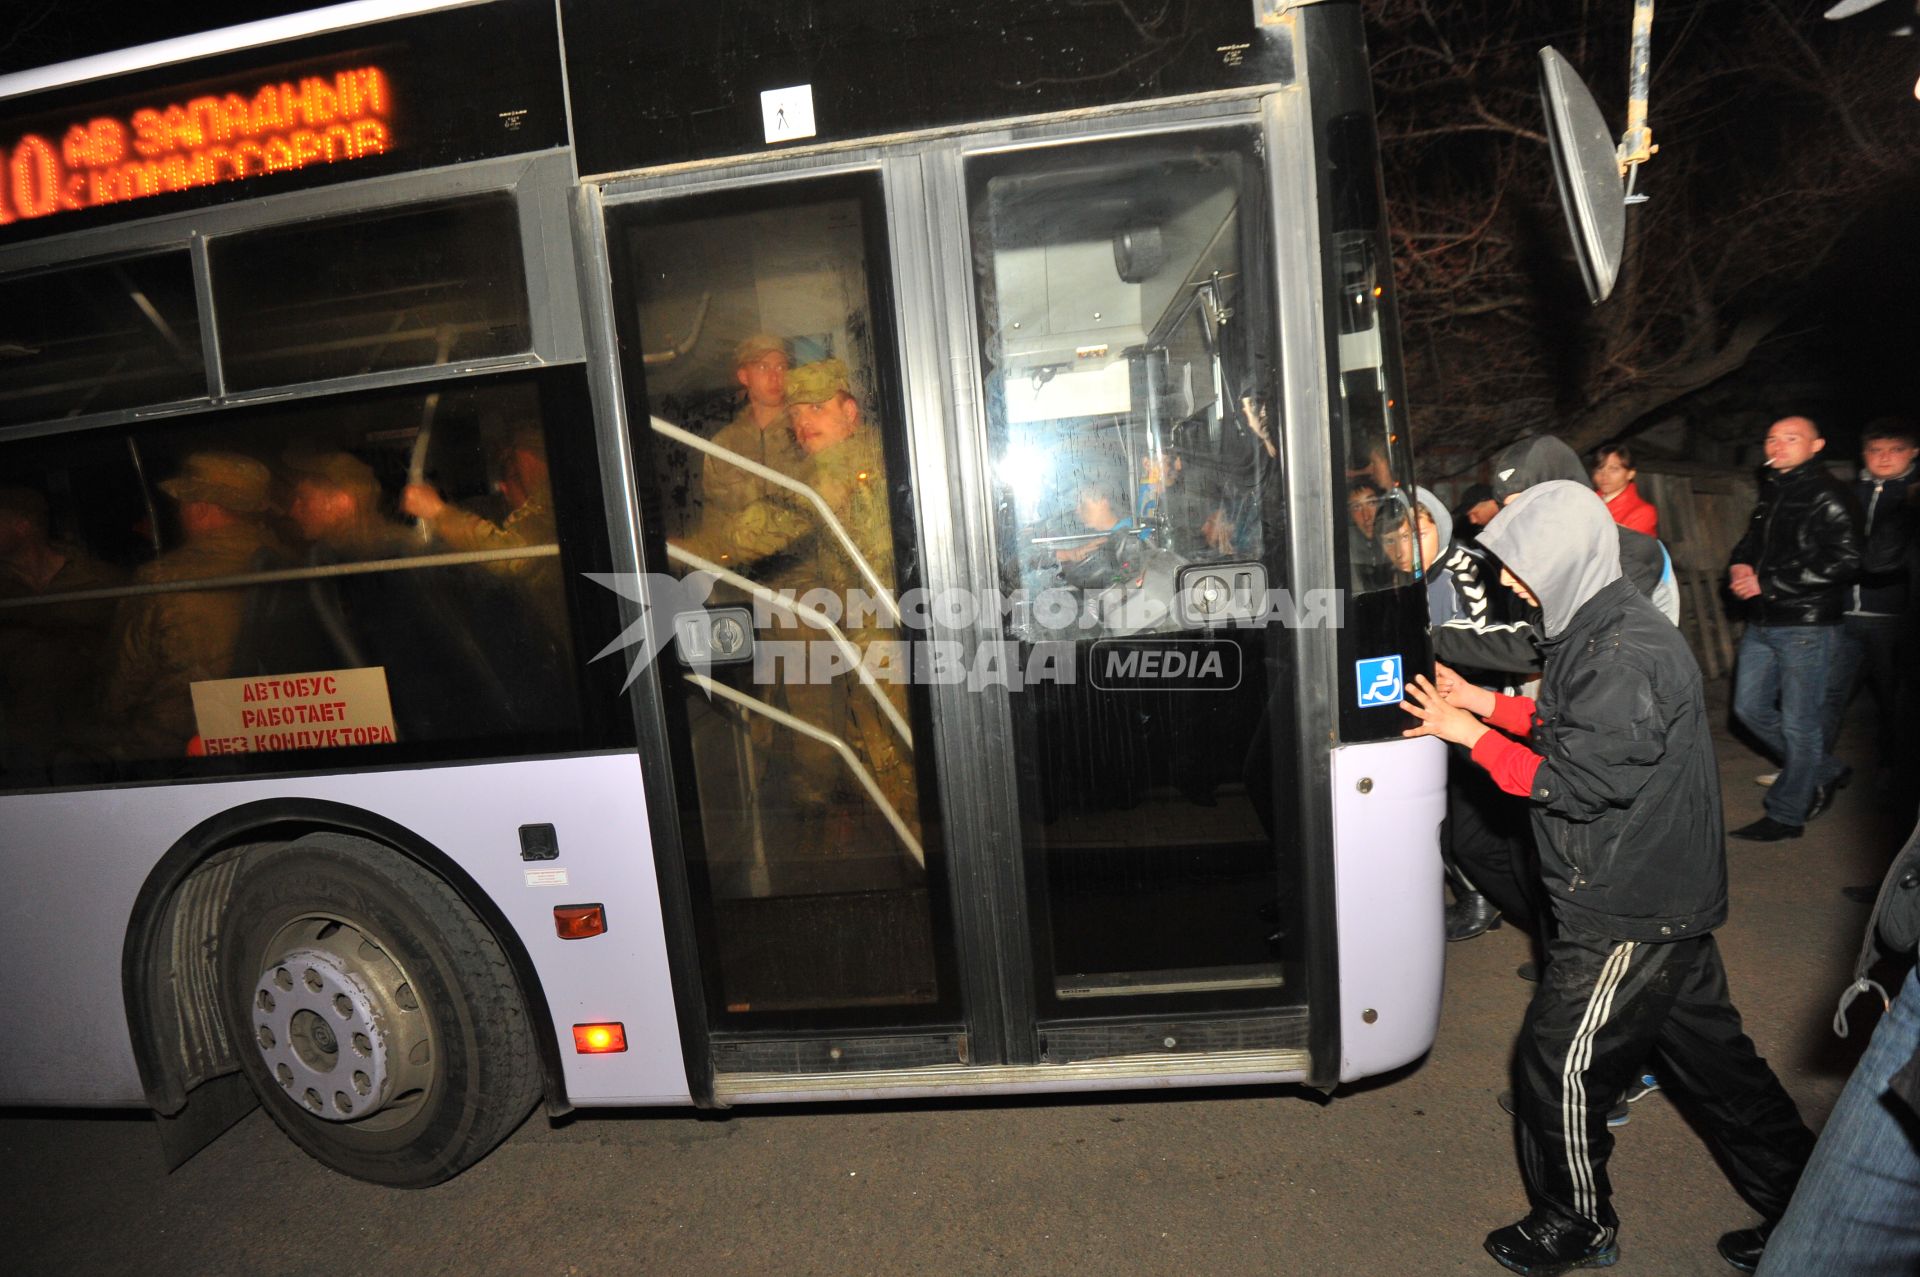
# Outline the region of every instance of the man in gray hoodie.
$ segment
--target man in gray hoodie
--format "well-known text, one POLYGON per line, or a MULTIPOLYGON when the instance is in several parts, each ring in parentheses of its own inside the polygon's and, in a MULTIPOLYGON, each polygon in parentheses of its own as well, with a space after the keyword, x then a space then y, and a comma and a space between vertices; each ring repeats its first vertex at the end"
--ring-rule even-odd
MULTIPOLYGON (((1601 500, 1583 483, 1550 480, 1519 495, 1486 528, 1480 540, 1507 565, 1502 578, 1540 609, 1543 667, 1538 700, 1492 694, 1438 666, 1439 686, 1416 678, 1406 708, 1422 721, 1408 735, 1433 735, 1464 746, 1504 789, 1531 801, 1543 883, 1555 916, 1548 961, 1521 1029, 1515 1093, 1524 1176, 1532 1209, 1527 1217, 1486 1237, 1488 1253, 1510 1270, 1543 1276, 1614 1263, 1618 1220, 1610 1201, 1608 1111, 1650 1055, 1669 1092, 1678 1092, 1720 1153, 1737 1189, 1770 1222, 1783 1213, 1814 1143, 1794 1104, 1742 1029, 1712 932, 1727 918, 1727 883, 1718 774, 1698 667, 1680 633, 1622 574, 1616 526, 1601 500)), ((1758 1262, 1766 1224, 1721 1238, 1721 1253, 1736 1264, 1758 1262)))

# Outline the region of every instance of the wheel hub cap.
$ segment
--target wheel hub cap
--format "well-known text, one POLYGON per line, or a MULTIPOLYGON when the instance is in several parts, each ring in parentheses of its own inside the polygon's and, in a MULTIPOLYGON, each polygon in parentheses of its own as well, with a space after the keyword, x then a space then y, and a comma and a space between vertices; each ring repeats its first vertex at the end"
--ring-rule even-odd
POLYGON ((274 1077, 295 1101, 319 1119, 342 1122, 367 1117, 379 1111, 394 1095, 393 1053, 373 996, 337 954, 318 949, 296 949, 285 954, 263 971, 253 995, 253 1021, 256 1043, 274 1077))

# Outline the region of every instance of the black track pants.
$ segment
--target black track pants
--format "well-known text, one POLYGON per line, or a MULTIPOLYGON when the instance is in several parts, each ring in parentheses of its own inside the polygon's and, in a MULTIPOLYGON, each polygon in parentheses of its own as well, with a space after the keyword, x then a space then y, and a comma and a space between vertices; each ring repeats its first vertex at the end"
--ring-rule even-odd
POLYGON ((1793 1102, 1745 1033, 1730 999, 1724 968, 1712 935, 1659 944, 1615 940, 1562 926, 1548 944, 1549 960, 1523 1022, 1518 1054, 1516 1100, 1523 1175, 1532 1205, 1592 1225, 1599 1243, 1611 1242, 1617 1224, 1606 1167, 1614 1142, 1605 1117, 1643 1063, 1650 1061, 1665 1091, 1680 1101, 1715 1146, 1739 1193, 1767 1219, 1782 1215, 1815 1142, 1793 1102))
POLYGON ((1529 804, 1525 799, 1503 792, 1482 767, 1470 761, 1462 750, 1452 747, 1449 752, 1448 817, 1442 856, 1515 925, 1533 931, 1542 910, 1536 908, 1535 898, 1539 893, 1539 870, 1533 854, 1529 804))

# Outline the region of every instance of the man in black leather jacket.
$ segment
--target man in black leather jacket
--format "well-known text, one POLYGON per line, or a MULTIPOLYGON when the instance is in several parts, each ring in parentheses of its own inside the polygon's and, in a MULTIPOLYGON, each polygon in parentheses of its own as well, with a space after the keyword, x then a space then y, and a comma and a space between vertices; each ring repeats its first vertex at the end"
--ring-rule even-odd
POLYGON ((1864 556, 1859 514, 1850 496, 1817 459, 1825 442, 1816 423, 1805 417, 1786 417, 1770 425, 1765 444, 1768 468, 1749 527, 1730 555, 1729 588, 1745 604, 1748 626, 1740 647, 1733 691, 1734 714, 1784 765, 1764 800, 1765 816, 1731 834, 1760 842, 1801 836, 1806 821, 1830 804, 1835 791, 1847 782, 1848 770, 1828 752, 1823 723, 1829 671, 1835 660, 1848 587, 1860 576, 1864 556))
MULTIPOLYGON (((1718 770, 1699 669, 1681 633, 1623 576, 1613 517, 1586 484, 1555 480, 1528 489, 1488 524, 1481 541, 1506 564, 1506 577, 1540 609, 1543 669, 1538 700, 1496 695, 1439 668, 1440 687, 1416 678, 1406 708, 1422 721, 1410 734, 1431 734, 1463 746, 1502 788, 1529 801, 1556 925, 1516 1052, 1515 1110, 1530 1214, 1488 1236, 1485 1248, 1505 1267, 1541 1277, 1614 1262, 1618 1221, 1610 1199, 1608 1109, 1650 1057, 1668 1089, 1681 1091, 1741 1194, 1770 1222, 1783 1214, 1814 1142, 1793 1102, 1743 1031, 1712 931, 1727 917, 1727 882, 1718 770)), ((1722 1254, 1752 1260, 1765 1245, 1759 1230, 1745 1229, 1722 1238, 1722 1254)))
POLYGON ((1914 754, 1912 679, 1908 671, 1912 636, 1910 610, 1916 534, 1920 535, 1920 508, 1916 508, 1915 461, 1920 454, 1920 438, 1911 424, 1885 418, 1869 425, 1862 435, 1863 468, 1853 487, 1856 503, 1863 512, 1867 562, 1861 578, 1847 590, 1836 660, 1830 674, 1824 721, 1827 748, 1831 751, 1839 736, 1847 706, 1861 682, 1870 684, 1877 709, 1876 761, 1882 769, 1881 784, 1891 788, 1910 772, 1914 754))

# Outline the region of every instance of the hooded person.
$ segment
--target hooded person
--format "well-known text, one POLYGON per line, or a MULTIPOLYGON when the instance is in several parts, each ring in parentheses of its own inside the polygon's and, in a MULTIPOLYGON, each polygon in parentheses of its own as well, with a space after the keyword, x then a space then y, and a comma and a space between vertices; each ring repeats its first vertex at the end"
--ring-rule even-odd
POLYGON ((1514 1271, 1549 1274, 1611 1263, 1618 1250, 1607 1163, 1613 1146, 1606 1115, 1650 1056, 1669 1089, 1686 1091, 1691 1111, 1762 1224, 1720 1238, 1722 1256, 1752 1271, 1773 1222, 1783 1213, 1814 1143, 1793 1102, 1742 1029, 1712 932, 1728 915, 1720 785, 1700 672, 1683 638, 1622 573, 1615 522, 1586 483, 1552 479, 1522 492, 1484 529, 1482 542, 1506 564, 1505 578, 1539 607, 1543 666, 1538 699, 1505 696, 1472 685, 1437 665, 1438 685, 1417 678, 1405 708, 1422 721, 1409 735, 1434 735, 1465 747, 1505 790, 1530 800, 1543 880, 1558 925, 1547 943, 1549 961, 1523 1022, 1516 1062, 1515 1108, 1530 1214, 1485 1239, 1490 1254, 1514 1271))
POLYGON ((1430 618, 1437 623, 1466 616, 1466 611, 1451 572, 1442 561, 1452 541, 1454 522, 1451 514, 1435 493, 1424 487, 1417 487, 1416 492, 1418 511, 1416 519, 1417 543, 1421 570, 1427 584, 1430 618))
MULTIPOLYGON (((1470 939, 1498 925, 1503 912, 1524 921, 1531 917, 1515 866, 1524 850, 1524 815, 1515 799, 1503 793, 1459 750, 1449 750, 1448 818, 1442 845, 1442 860, 1454 898, 1445 915, 1445 935, 1450 942, 1470 939), (1489 881, 1491 892, 1481 890, 1479 878, 1489 881)), ((1380 544, 1398 574, 1420 574, 1426 586, 1431 621, 1436 626, 1468 614, 1452 573, 1442 562, 1453 535, 1454 520, 1438 497, 1426 487, 1416 488, 1413 510, 1400 510, 1390 523, 1384 514, 1380 544)))
MULTIPOLYGON (((1435 654, 1451 663, 1531 675, 1540 667, 1534 646, 1534 624, 1530 619, 1506 623, 1493 622, 1488 613, 1488 595, 1479 565, 1463 549, 1449 555, 1446 564, 1453 572, 1469 605, 1469 615, 1434 631, 1435 654)), ((1504 506, 1523 493, 1545 482, 1566 481, 1589 487, 1589 475, 1573 450, 1558 438, 1545 434, 1523 438, 1497 453, 1493 463, 1492 497, 1504 506)), ((1667 551, 1657 539, 1616 524, 1616 559, 1623 574, 1676 626, 1679 618, 1679 596, 1667 551)), ((1482 531, 1478 542, 1498 556, 1482 531)))

